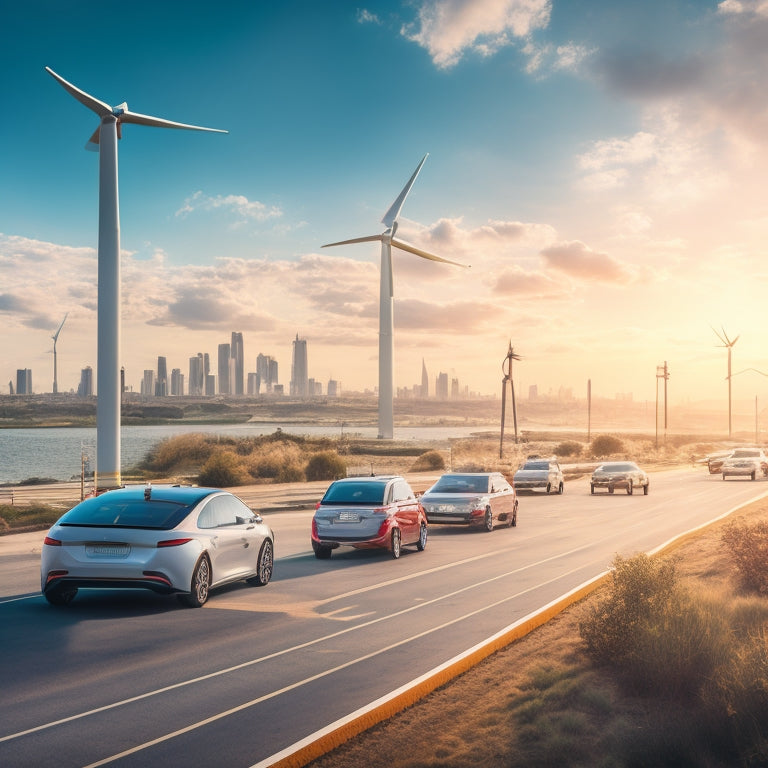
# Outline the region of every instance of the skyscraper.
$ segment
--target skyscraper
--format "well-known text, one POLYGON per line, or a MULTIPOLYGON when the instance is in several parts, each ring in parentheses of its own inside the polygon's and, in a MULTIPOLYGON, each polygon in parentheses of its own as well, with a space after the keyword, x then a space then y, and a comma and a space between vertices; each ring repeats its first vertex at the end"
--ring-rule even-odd
POLYGON ((424 359, 422 361, 422 374, 421 393, 421 397, 426 398, 429 396, 429 382, 428 375, 424 359))
POLYGON ((220 395, 227 395, 231 394, 230 370, 231 345, 227 343, 218 344, 218 390, 220 395))
POLYGON ((184 393, 184 377, 179 368, 173 368, 171 375, 171 395, 176 396, 182 396, 184 393))
POLYGON ((167 362, 165 357, 159 355, 157 365, 157 376, 155 382, 155 390, 154 394, 157 396, 168 396, 167 362))
POLYGON ((32 385, 32 374, 31 369, 17 369, 16 386, 16 395, 28 395, 33 394, 32 385))
POLYGON ((77 391, 77 395, 81 397, 91 397, 93 394, 93 371, 90 365, 81 370, 81 376, 77 391))
POLYGON ((290 395, 298 397, 308 397, 308 387, 307 343, 305 339, 299 339, 298 333, 293 343, 293 350, 290 389, 290 395))
POLYGON ((244 359, 243 336, 242 332, 232 332, 231 337, 231 344, 230 355, 234 362, 234 379, 230 378, 230 394, 240 395, 244 395, 244 359))
POLYGON ((204 394, 203 385, 204 387, 204 379, 203 356, 199 352, 197 356, 189 358, 189 375, 188 392, 190 396, 199 396, 204 394))

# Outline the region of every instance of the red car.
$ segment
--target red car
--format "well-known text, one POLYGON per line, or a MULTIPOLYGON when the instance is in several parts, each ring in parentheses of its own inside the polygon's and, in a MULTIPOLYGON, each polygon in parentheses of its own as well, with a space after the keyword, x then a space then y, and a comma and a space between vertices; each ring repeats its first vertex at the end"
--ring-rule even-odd
POLYGON ((407 482, 400 476, 372 476, 337 480, 330 485, 323 498, 318 504, 312 521, 311 542, 316 558, 325 559, 330 557, 333 549, 343 546, 358 548, 383 548, 389 550, 393 558, 400 558, 402 545, 415 545, 418 551, 424 551, 427 542, 428 524, 424 509, 407 482))

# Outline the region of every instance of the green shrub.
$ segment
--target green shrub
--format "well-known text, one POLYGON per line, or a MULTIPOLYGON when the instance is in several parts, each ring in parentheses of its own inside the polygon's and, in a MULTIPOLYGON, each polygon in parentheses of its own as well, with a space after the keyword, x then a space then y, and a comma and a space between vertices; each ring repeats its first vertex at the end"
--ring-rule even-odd
POLYGON ((555 455, 559 457, 568 457, 581 455, 582 449, 582 444, 575 441, 567 441, 557 445, 554 450, 555 455))
POLYGON ((315 454, 310 458, 306 466, 305 473, 307 481, 320 480, 335 480, 346 476, 346 465, 343 459, 334 451, 324 451, 315 454))
POLYGON ((624 448, 623 442, 618 438, 612 435, 599 435, 593 439, 590 448, 592 455, 599 457, 604 457, 613 455, 622 452, 624 448))
POLYGON ((742 584, 746 589, 763 594, 768 594, 768 522, 760 521, 752 525, 741 525, 733 523, 726 528, 723 537, 723 541, 729 551, 738 573, 742 584))
POLYGON ((430 450, 421 454, 416 460, 410 468, 410 472, 433 471, 437 471, 444 470, 446 465, 443 455, 438 450, 430 450))
POLYGON ((245 484, 250 480, 249 476, 241 464, 241 460, 234 452, 224 450, 213 453, 203 466, 198 477, 199 485, 214 487, 230 487, 245 484))

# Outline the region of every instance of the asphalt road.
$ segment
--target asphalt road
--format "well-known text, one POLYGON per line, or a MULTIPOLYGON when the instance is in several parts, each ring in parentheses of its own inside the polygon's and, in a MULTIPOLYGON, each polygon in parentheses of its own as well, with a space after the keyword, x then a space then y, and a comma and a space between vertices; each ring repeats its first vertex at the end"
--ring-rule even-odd
POLYGON ((768 492, 768 481, 721 480, 699 468, 654 473, 649 496, 602 493, 591 497, 586 478, 567 483, 564 496, 521 496, 518 526, 486 532, 432 526, 426 551, 407 550, 397 562, 385 552, 337 550, 329 561, 315 560, 309 545, 311 510, 276 513, 267 516, 276 533, 275 578, 265 589, 238 585, 214 592, 204 609, 183 609, 174 599, 141 592, 83 592, 65 609, 51 608, 39 594, 39 533, 0 538, 0 765, 15 768, 56 764, 57 768, 92 766, 252 766, 434 668, 607 569, 615 554, 652 550, 676 536, 768 492))

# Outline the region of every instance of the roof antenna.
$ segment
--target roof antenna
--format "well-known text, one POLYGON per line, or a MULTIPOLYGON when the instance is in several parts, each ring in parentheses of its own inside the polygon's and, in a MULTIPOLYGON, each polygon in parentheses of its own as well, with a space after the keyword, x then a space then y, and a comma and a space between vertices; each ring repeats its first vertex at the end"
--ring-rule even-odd
POLYGON ((144 490, 144 500, 148 502, 151 498, 151 483, 149 482, 148 481, 144 490))

